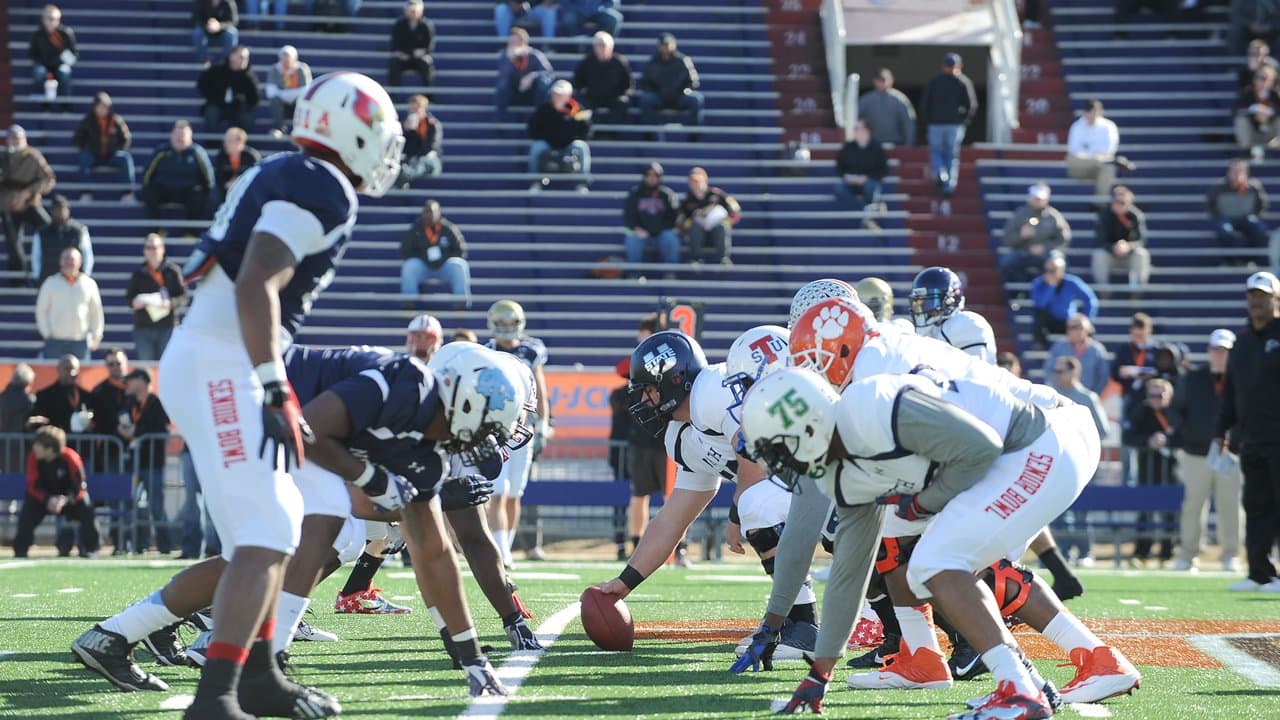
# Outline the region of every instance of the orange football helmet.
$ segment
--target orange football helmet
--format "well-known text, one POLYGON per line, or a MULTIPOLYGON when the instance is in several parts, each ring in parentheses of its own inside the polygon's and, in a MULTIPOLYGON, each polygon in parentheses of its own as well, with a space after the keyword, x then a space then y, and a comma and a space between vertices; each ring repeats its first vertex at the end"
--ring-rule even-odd
POLYGON ((859 300, 838 297, 824 300, 812 306, 801 315, 792 329, 789 346, 793 365, 812 369, 822 375, 837 389, 843 388, 851 377, 855 359, 868 338, 877 336, 876 321, 869 308, 859 300))

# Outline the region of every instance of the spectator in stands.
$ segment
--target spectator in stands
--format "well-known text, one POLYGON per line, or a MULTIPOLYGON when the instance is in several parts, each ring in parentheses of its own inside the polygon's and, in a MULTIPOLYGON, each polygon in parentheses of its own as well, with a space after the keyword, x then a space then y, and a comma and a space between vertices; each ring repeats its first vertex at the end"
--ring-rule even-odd
POLYGON ((1003 228, 1003 244, 1008 251, 1000 260, 1000 272, 1005 283, 1027 282, 1042 267, 1049 253, 1056 250, 1065 252, 1071 241, 1071 229, 1064 216, 1049 204, 1050 188, 1045 182, 1038 182, 1029 187, 1027 203, 1013 213, 1003 228))
MULTIPOLYGON (((145 489, 152 529, 159 554, 168 556, 172 549, 165 499, 165 448, 169 430, 170 420, 158 397, 151 392, 151 375, 146 369, 135 369, 125 377, 126 397, 117 428, 117 433, 128 445, 135 461, 133 466, 139 485, 145 489), (157 435, 164 437, 144 437, 157 435)), ((147 546, 147 538, 145 532, 139 540, 139 552, 144 552, 147 546)))
POLYGON ((463 235, 456 225, 444 218, 438 200, 428 199, 419 218, 415 219, 404 235, 401 244, 401 255, 404 260, 400 274, 401 295, 418 296, 422 283, 430 281, 442 281, 449 285, 455 304, 462 308, 470 306, 470 272, 466 257, 467 249, 463 235))
POLYGON ((86 361, 90 351, 96 350, 102 338, 104 327, 103 311, 98 286, 93 279, 81 272, 81 254, 74 246, 62 250, 59 261, 60 273, 45 280, 41 285, 37 296, 35 312, 39 333, 44 340, 43 357, 50 358, 67 354, 73 354, 86 361))
POLYGON ((1079 371, 1076 378, 1086 389, 1100 396, 1110 380, 1110 358, 1106 348, 1102 343, 1094 338, 1094 327, 1089 317, 1083 313, 1077 312, 1068 317, 1065 326, 1066 338, 1054 342, 1047 353, 1043 366, 1046 381, 1053 378, 1053 371, 1060 358, 1073 358, 1079 365, 1079 371))
MULTIPOLYGON (((21 363, 15 366, 6 386, 0 394, 0 433, 17 434, 25 432, 28 420, 35 402, 35 395, 30 391, 35 378, 35 373, 31 366, 26 363, 21 363)), ((0 465, 7 469, 14 469, 22 467, 23 462, 21 442, 4 441, 0 443, 0 465)))
POLYGON ((660 36, 656 52, 651 56, 644 69, 640 83, 638 100, 642 122, 651 124, 656 122, 658 110, 674 110, 687 113, 687 125, 703 125, 704 95, 698 91, 700 80, 692 59, 677 50, 676 36, 668 32, 660 36))
POLYGON ((1245 515, 1248 577, 1228 588, 1232 591, 1251 591, 1280 592, 1280 583, 1270 557, 1280 531, 1280 432, 1280 373, 1275 372, 1276 344, 1280 343, 1280 282, 1275 275, 1265 271, 1252 274, 1246 282, 1246 307, 1249 324, 1239 334, 1228 358, 1222 408, 1214 443, 1238 455, 1243 477, 1243 507, 1245 515))
POLYGON ((1212 496, 1216 511, 1218 540, 1221 547, 1221 566, 1224 571, 1239 571, 1241 480, 1239 465, 1220 452, 1210 448, 1217 431, 1217 421, 1221 411, 1229 352, 1236 342, 1235 332, 1219 328, 1211 333, 1208 344, 1208 365, 1186 373, 1175 386, 1173 408, 1180 421, 1173 429, 1170 444, 1177 449, 1176 458, 1185 487, 1180 519, 1180 550, 1174 569, 1187 572, 1197 566, 1197 556, 1203 548, 1202 540, 1208 519, 1209 501, 1212 496))
POLYGON ((1104 285, 1110 282, 1110 275, 1115 269, 1126 271, 1129 286, 1134 289, 1144 287, 1149 283, 1151 264, 1150 253, 1145 246, 1147 231, 1144 213, 1135 206, 1133 193, 1126 186, 1118 185, 1111 189, 1111 201, 1109 207, 1099 210, 1094 232, 1096 246, 1092 253, 1092 273, 1095 284, 1104 285))
POLYGON ((263 88, 263 94, 270 104, 271 118, 271 127, 269 133, 272 137, 282 138, 291 122, 297 98, 312 79, 312 74, 308 64, 299 60, 296 48, 291 45, 283 45, 278 53, 278 62, 271 67, 266 84, 263 88))
MULTIPOLYGON (((50 216, 42 206, 42 197, 52 191, 56 183, 55 174, 41 152, 29 146, 24 128, 14 123, 9 129, 6 141, 8 152, 2 154, 3 164, 0 168, 0 210, 3 214, 4 229, 8 255, 8 270, 23 275, 26 270, 26 259, 23 244, 23 234, 26 227, 42 227, 50 222, 50 216)), ((22 280, 14 277, 11 284, 20 285, 22 280)))
POLYGON ((494 20, 497 37, 501 38, 509 36, 514 24, 534 26, 540 28, 542 37, 548 39, 555 37, 558 3, 554 0, 500 0, 496 5, 494 11, 494 20))
POLYGON ((631 189, 624 203, 623 218, 626 229, 624 239, 627 263, 643 263, 648 251, 655 249, 658 261, 669 264, 679 263, 681 243, 674 230, 681 200, 672 188, 663 183, 663 168, 658 162, 651 162, 644 171, 641 183, 631 189))
POLYGON ((1103 116, 1103 106, 1100 100, 1091 99, 1086 102, 1082 115, 1071 124, 1068 134, 1066 164, 1068 176, 1078 180, 1091 180, 1095 182, 1094 195, 1100 197, 1108 195, 1116 177, 1118 160, 1119 133, 1115 122, 1103 116))
POLYGON ((953 194, 958 183, 960 147, 967 127, 976 116, 978 103, 972 82, 963 72, 963 61, 956 52, 945 54, 941 71, 927 82, 921 98, 920 114, 927 128, 930 161, 939 194, 948 197, 953 194))
POLYGON ((1280 100, 1277 96, 1277 68, 1264 66, 1258 69, 1249 85, 1242 88, 1235 104, 1233 125, 1234 135, 1239 148, 1249 150, 1253 160, 1261 162, 1265 157, 1267 148, 1275 147, 1280 141, 1280 100))
MULTIPOLYGON (((1171 407, 1173 400, 1173 385, 1165 378, 1153 377, 1144 382, 1145 402, 1132 404, 1122 420, 1122 443, 1136 450, 1138 487, 1178 485, 1177 466, 1169 442, 1170 432, 1182 421, 1171 407)), ((1138 513, 1139 536, 1134 545, 1133 560, 1135 565, 1145 567, 1149 561, 1153 544, 1149 526, 1153 519, 1153 513, 1138 513)), ((1172 557, 1172 542, 1167 536, 1160 540, 1158 562, 1169 561, 1172 557)), ((1164 524, 1168 522, 1167 513, 1155 513, 1154 521, 1164 524)))
MULTIPOLYGON (((115 167, 120 172, 120 180, 126 187, 124 200, 132 200, 132 190, 135 179, 134 160, 129 150, 132 138, 130 130, 124 119, 113 110, 111 97, 105 92, 99 92, 94 95, 93 105, 79 123, 73 137, 73 142, 79 151, 80 182, 89 182, 92 168, 107 166, 115 167)), ((86 192, 81 197, 82 202, 93 198, 86 192)))
POLYGON ((408 108, 403 125, 403 132, 405 139, 402 161, 401 186, 406 187, 410 181, 423 177, 438 177, 442 172, 441 145, 444 125, 429 111, 429 100, 425 95, 415 94, 409 98, 408 108))
POLYGON ((38 287, 49 277, 59 273, 61 251, 66 248, 71 247, 78 249, 83 259, 83 273, 92 276, 94 261, 93 248, 88 228, 81 223, 71 218, 69 202, 65 196, 59 194, 53 196, 50 206, 50 223, 39 229, 33 237, 31 262, 32 266, 31 276, 34 286, 38 287))
POLYGON ((356 16, 364 0, 304 0, 304 9, 307 14, 314 15, 318 6, 322 7, 327 11, 331 9, 343 11, 348 16, 356 16))
POLYGON ((28 419, 28 425, 35 427, 49 425, 67 432, 84 432, 89 426, 93 417, 89 402, 90 393, 78 384, 80 361, 77 355, 67 354, 58 360, 56 381, 36 392, 32 414, 28 419))
POLYGON ((391 50, 388 68, 388 77, 390 86, 400 86, 402 74, 406 71, 414 72, 421 76, 424 85, 433 85, 434 69, 432 54, 435 44, 435 33, 434 24, 424 16, 423 0, 407 0, 404 5, 403 16, 396 21, 392 28, 390 42, 391 50))
POLYGON ((724 265, 732 265, 729 255, 731 248, 731 229, 741 218, 741 209, 738 202, 724 190, 710 185, 707 171, 700 167, 693 167, 688 176, 688 190, 680 205, 676 225, 690 245, 690 258, 695 264, 700 263, 704 251, 708 246, 713 250, 715 262, 724 265))
POLYGON ((1065 332, 1067 319, 1077 313, 1083 314, 1091 320, 1096 317, 1098 302, 1093 290, 1078 276, 1066 272, 1066 257, 1061 251, 1054 250, 1049 252, 1044 262, 1044 273, 1033 280, 1030 289, 1030 297, 1034 310, 1033 338, 1038 347, 1043 347, 1047 340, 1048 334, 1065 332))
POLYGON ((48 111, 55 96, 63 98, 61 108, 65 111, 70 110, 69 98, 72 92, 72 67, 78 59, 79 52, 74 31, 61 23, 61 11, 56 5, 48 4, 43 9, 41 16, 41 27, 34 32, 28 47, 28 56, 32 62, 33 79, 35 84, 34 92, 45 97, 44 108, 48 111))
POLYGON ((1280 71, 1280 63, 1270 53, 1270 48, 1267 42, 1256 38, 1249 43, 1245 63, 1238 70, 1237 88, 1250 87, 1256 74, 1262 67, 1268 67, 1280 71))
POLYGON ((1082 362, 1070 354, 1053 359, 1051 373, 1046 375, 1046 379, 1051 377, 1053 387, 1060 393, 1073 401, 1090 409, 1100 437, 1105 438, 1110 430, 1110 422, 1101 402, 1099 394, 1081 382, 1082 362))
MULTIPOLYGON (((565 80, 559 80, 553 84, 547 101, 536 108, 526 125, 531 142, 528 161, 528 173, 534 174, 542 173, 551 160, 561 173, 571 166, 567 161, 570 154, 576 160, 579 174, 589 177, 591 170, 591 154, 586 139, 590 129, 591 111, 582 109, 572 97, 572 84, 565 80)), ((530 187, 530 192, 538 192, 543 184, 536 180, 530 187)), ((582 182, 578 186, 579 192, 586 192, 588 186, 582 182)))
POLYGON ((144 263, 131 275, 125 294, 133 314, 135 353, 138 360, 151 362, 159 360, 176 325, 176 312, 188 292, 182 282, 182 272, 176 263, 166 259, 164 239, 159 234, 151 233, 144 240, 144 263))
POLYGON ((595 122, 625 122, 633 83, 629 61, 615 50, 613 37, 607 32, 597 31, 593 37, 592 50, 580 60, 574 72, 572 81, 578 96, 586 107, 594 111, 595 122))
POLYGON ((1182 343, 1169 341, 1163 343, 1157 348, 1155 363, 1155 377, 1162 377, 1174 385, 1186 369, 1185 355, 1190 351, 1182 343))
POLYGON ((873 77, 874 90, 866 93, 860 97, 858 105, 858 118, 865 122, 870 130, 872 140, 878 144, 888 144, 894 146, 911 146, 915 144, 916 124, 916 116, 915 109, 906 95, 894 88, 894 76, 889 68, 880 68, 873 77))
MULTIPOLYGON (((119 347, 110 347, 103 354, 103 361, 108 375, 88 392, 86 405, 88 422, 82 429, 90 433, 115 437, 126 398, 125 377, 131 370, 126 353, 119 347)), ((81 451, 88 449, 87 463, 91 472, 116 472, 121 466, 124 443, 96 440, 89 444, 81 445, 81 451)), ((117 525, 116 545, 123 547, 123 528, 117 525)))
POLYGON ((450 342, 466 342, 475 343, 478 341, 478 337, 474 331, 466 328, 461 328, 454 331, 453 335, 451 337, 450 342))
POLYGON ((169 141, 156 149, 144 173, 141 191, 141 197, 146 206, 148 217, 158 218, 161 205, 175 203, 183 205, 188 220, 202 219, 206 216, 211 192, 215 185, 215 176, 208 156, 203 147, 193 143, 191 126, 186 120, 178 120, 173 124, 169 141))
POLYGON ((998 353, 996 361, 997 366, 1007 371, 1016 377, 1022 378, 1022 365, 1017 355, 1013 352, 1005 351, 998 353))
POLYGON ((1280 5, 1271 0, 1232 0, 1229 5, 1228 17, 1229 23, 1227 42, 1230 53, 1239 54, 1246 52, 1246 43, 1253 38, 1261 38, 1270 43, 1275 37, 1280 26, 1280 5))
POLYGON ((261 154, 255 149, 247 145, 247 132, 239 127, 232 126, 225 131, 222 146, 212 160, 215 181, 213 205, 218 205, 236 179, 249 169, 261 162, 261 154))
MULTIPOLYGON (((15 557, 26 558, 34 540, 34 530, 47 515, 57 515, 78 522, 84 543, 82 554, 87 557, 95 557, 100 544, 92 502, 88 495, 83 462, 76 451, 66 446, 66 433, 56 427, 43 427, 36 432, 34 442, 26 463, 26 493, 13 543, 15 557)), ((58 545, 57 550, 60 557, 69 557, 72 545, 67 543, 58 545)), ((64 538, 73 538, 71 534, 59 537, 59 543, 65 543, 64 538)))
MULTIPOLYGON (((256 19, 260 16, 274 15, 278 18, 284 18, 288 13, 289 0, 240 0, 243 4, 242 14, 248 18, 256 19)), ((278 20, 273 25, 276 30, 284 30, 284 24, 278 20)), ((265 28, 265 22, 260 26, 265 28)))
POLYGON ((204 99, 203 114, 206 132, 213 132, 226 123, 247 130, 253 126, 253 110, 261 100, 261 91, 257 80, 250 66, 250 51, 246 46, 236 45, 223 62, 206 68, 198 78, 197 87, 204 99))
POLYGON ((529 34, 522 28, 516 27, 511 30, 508 36, 507 46, 498 56, 498 78, 495 90, 497 122, 507 122, 507 108, 512 104, 540 106, 545 100, 551 84, 554 80, 554 73, 551 65, 545 54, 529 45, 529 34))
POLYGON ((603 31, 617 38, 624 17, 618 8, 620 0, 557 0, 557 27, 561 34, 571 37, 589 34, 596 31, 603 31))
POLYGON ((192 15, 193 26, 192 35, 197 59, 207 67, 212 63, 209 54, 210 45, 221 46, 222 52, 228 55, 239 43, 237 6, 235 0, 195 0, 192 15))
MULTIPOLYGON (((1211 188, 1208 193, 1208 211, 1215 225, 1218 248, 1224 251, 1240 249, 1266 247, 1268 228, 1261 218, 1268 205, 1267 193, 1259 181, 1250 177, 1248 161, 1236 158, 1230 161, 1224 182, 1211 188)), ((1242 262, 1242 259, 1228 257, 1227 262, 1242 262)))
MULTIPOLYGON (((838 179, 834 186, 834 194, 839 204, 851 211, 860 213, 869 205, 879 207, 881 183, 888 172, 888 157, 880 143, 872 142, 872 134, 866 122, 860 119, 855 127, 853 139, 843 144, 836 157, 835 168, 838 179)), ((869 216, 862 220, 863 227, 878 229, 878 224, 869 216)))

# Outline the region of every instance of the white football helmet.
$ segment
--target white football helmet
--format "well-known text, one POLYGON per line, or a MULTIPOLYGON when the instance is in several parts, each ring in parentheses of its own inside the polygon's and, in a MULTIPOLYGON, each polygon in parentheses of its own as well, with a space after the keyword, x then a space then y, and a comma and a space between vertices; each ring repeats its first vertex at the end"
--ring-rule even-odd
POLYGON ((740 409, 745 393, 760 379, 789 364, 789 346, 790 334, 787 329, 774 325, 762 325, 747 330, 736 339, 728 351, 723 385, 731 389, 735 401, 728 410, 735 420, 740 421, 740 409))
POLYGON ((858 299, 857 291, 848 283, 838 279, 826 278, 810 282, 797 291, 792 300, 787 328, 793 329, 801 314, 822 300, 838 297, 858 299))
POLYGON ((460 455, 467 464, 475 465, 496 455, 497 448, 487 441, 491 435, 499 444, 509 444, 525 404, 527 392, 520 377, 511 372, 497 353, 481 348, 461 348, 432 371, 438 386, 450 432, 450 439, 440 443, 447 453, 460 455))
POLYGON ((427 364, 429 369, 436 373, 452 364, 455 358, 465 353, 478 352, 488 353, 492 351, 477 343, 462 341, 453 341, 444 345, 432 355, 427 364))
POLYGON ((786 367, 755 383, 743 403, 740 433, 743 445, 739 450, 745 457, 764 463, 785 487, 792 490, 802 475, 819 479, 826 471, 825 461, 836 426, 836 405, 840 397, 823 377, 805 368, 786 367))
POLYGON ((297 99, 294 112, 292 138, 299 147, 328 150, 337 156, 351 173, 359 177, 358 192, 375 197, 382 197, 398 178, 404 141, 401 125, 391 98, 380 84, 366 76, 355 72, 341 71, 326 74, 313 80, 297 99))
POLYGON ((518 340, 524 333, 526 326, 525 314, 521 305, 511 299, 502 299, 494 303, 487 312, 487 326, 492 336, 497 340, 508 342, 518 340))
POLYGON ((529 366, 510 353, 500 352, 494 352, 498 359, 502 361, 507 371, 521 381, 526 399, 523 405, 522 411, 507 443, 507 447, 512 450, 517 450, 528 444, 534 438, 534 431, 529 425, 530 419, 536 415, 538 406, 537 389, 535 377, 529 366))

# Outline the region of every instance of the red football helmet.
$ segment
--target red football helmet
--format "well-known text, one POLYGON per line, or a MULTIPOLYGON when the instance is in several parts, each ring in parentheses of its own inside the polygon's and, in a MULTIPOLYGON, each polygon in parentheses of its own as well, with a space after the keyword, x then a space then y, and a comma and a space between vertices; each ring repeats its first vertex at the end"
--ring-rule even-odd
POLYGON ((822 375, 836 388, 843 388, 851 377, 855 359, 867 339, 878 335, 875 319, 869 308, 858 300, 838 297, 819 301, 801 315, 792 329, 790 340, 790 349, 793 365, 812 369, 822 375))

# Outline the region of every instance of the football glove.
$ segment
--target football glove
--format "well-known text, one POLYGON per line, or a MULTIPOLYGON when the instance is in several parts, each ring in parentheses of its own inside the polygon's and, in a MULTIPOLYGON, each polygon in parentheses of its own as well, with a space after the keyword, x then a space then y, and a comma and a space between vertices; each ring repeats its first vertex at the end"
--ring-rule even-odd
POLYGON ((274 467, 287 472, 292 468, 301 467, 304 461, 304 442, 314 442, 314 435, 305 420, 293 389, 280 368, 274 363, 265 363, 254 369, 264 388, 262 412, 263 434, 259 449, 259 457, 270 458, 274 467), (281 449, 283 449, 283 468, 281 464, 281 449))
POLYGON ((386 540, 386 545, 380 554, 384 557, 388 557, 396 555, 400 553, 404 550, 406 543, 400 530, 398 523, 388 523, 388 534, 386 540))
POLYGON ((762 623, 756 633, 752 636, 752 640, 741 656, 734 662, 730 669, 730 673, 740 673, 750 669, 754 672, 761 670, 773 671, 773 655, 777 647, 780 631, 762 623))
POLYGON ((936 513, 919 505, 917 494, 890 494, 877 497, 876 503, 882 505, 890 505, 895 506, 895 512, 901 518, 908 521, 916 521, 930 517, 936 513))
POLYGON ((365 470, 353 483, 367 495, 377 509, 386 512, 399 511, 413 500, 419 491, 403 476, 388 472, 385 468, 367 462, 365 470))
POLYGON ((470 660, 463 660, 462 664, 468 680, 470 697, 479 697, 487 695, 500 696, 509 696, 509 691, 496 676, 493 668, 485 656, 481 656, 470 660))
POLYGON ((825 675, 816 670, 811 669, 807 676, 799 685, 786 705, 779 710, 776 714, 803 714, 807 708, 815 714, 821 714, 823 710, 822 705, 830 678, 829 674, 825 675))
POLYGON ((540 651, 545 649, 533 632, 524 621, 523 616, 519 616, 512 624, 504 624, 504 629, 513 651, 523 651, 527 650, 540 651))
POLYGON ((493 491, 493 481, 480 474, 470 474, 463 476, 457 476, 446 479, 441 488, 439 493, 442 509, 446 511, 456 510, 481 505, 488 501, 493 491))

